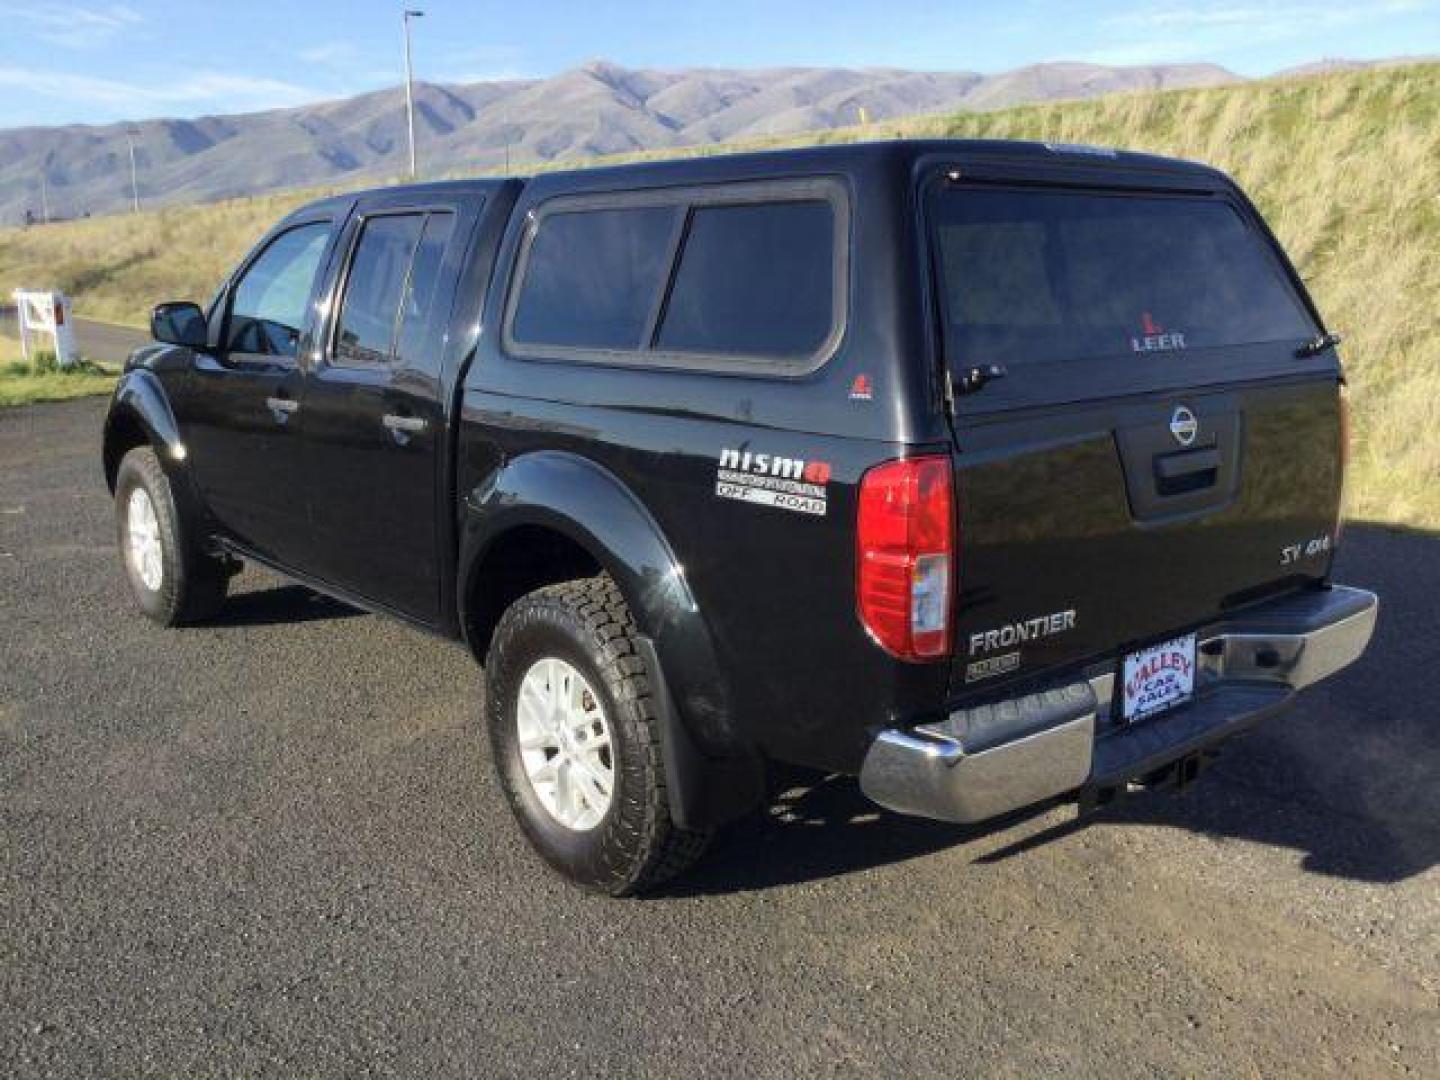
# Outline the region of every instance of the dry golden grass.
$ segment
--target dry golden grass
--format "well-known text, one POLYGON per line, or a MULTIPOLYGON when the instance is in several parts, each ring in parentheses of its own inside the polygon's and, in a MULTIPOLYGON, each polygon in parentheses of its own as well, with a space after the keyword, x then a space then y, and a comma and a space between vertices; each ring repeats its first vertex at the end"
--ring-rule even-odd
POLYGON ((0 229, 0 293, 7 297, 14 288, 61 289, 71 296, 80 316, 146 328, 149 308, 162 299, 182 298, 205 299, 258 237, 284 213, 316 196, 318 192, 286 192, 194 206, 178 206, 135 214, 91 218, 23 229, 0 229))
MULTIPOLYGON (((1424 64, 1207 89, 1113 96, 1096 100, 890 122, 800 137, 748 143, 744 148, 896 137, 982 137, 1039 139, 1117 146, 1203 160, 1230 172, 1256 200, 1299 268, 1330 325, 1346 334, 1345 354, 1355 410, 1355 445, 1347 498, 1352 516, 1440 528, 1440 104, 1440 65, 1424 64)), ((142 325, 149 305, 159 299, 206 296, 238 257, 280 214, 317 193, 296 192, 0 233, 0 289, 57 285, 72 293, 81 314, 142 325)), ((708 154, 743 148, 722 145, 679 152, 708 154)), ((680 155, 646 154, 612 161, 680 155)))

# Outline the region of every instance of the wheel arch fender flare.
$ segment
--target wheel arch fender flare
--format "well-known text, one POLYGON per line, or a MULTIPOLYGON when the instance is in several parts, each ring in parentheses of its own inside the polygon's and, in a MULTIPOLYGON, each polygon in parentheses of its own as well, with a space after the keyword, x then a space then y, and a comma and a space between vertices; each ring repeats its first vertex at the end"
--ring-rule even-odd
POLYGON ((137 431, 155 451, 168 475, 183 477, 188 493, 193 496, 187 452, 165 390, 159 379, 151 371, 141 368, 125 373, 116 385, 105 420, 102 441, 102 451, 107 485, 113 493, 120 461, 126 451, 139 443, 135 437, 137 431))
POLYGON ((678 559, 655 519, 637 497, 614 473, 588 458, 565 451, 542 450, 514 457, 461 494, 461 523, 457 601, 463 626, 468 625, 467 604, 489 549, 511 529, 536 525, 561 533, 587 551, 617 583, 644 638, 643 649, 658 681, 655 704, 662 723, 663 749, 675 789, 671 791, 672 813, 683 828, 716 824, 749 810, 764 792, 763 763, 736 730, 714 638, 678 559))

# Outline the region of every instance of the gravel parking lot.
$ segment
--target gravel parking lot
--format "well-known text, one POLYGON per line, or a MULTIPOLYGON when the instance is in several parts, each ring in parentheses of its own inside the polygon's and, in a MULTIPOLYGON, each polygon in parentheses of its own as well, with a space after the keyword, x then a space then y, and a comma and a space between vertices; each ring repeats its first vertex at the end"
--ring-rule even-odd
POLYGON ((101 400, 0 412, 0 1075, 796 1075, 870 1073, 886 1075, 1440 1075, 1440 617, 1440 536, 1352 526, 1343 539, 1341 577, 1382 593, 1381 625, 1368 660, 1240 744, 1182 797, 1142 795, 1077 824, 1066 808, 977 831, 879 813, 844 779, 786 792, 763 817, 727 833, 700 869, 663 897, 617 902, 576 893, 540 868, 511 824, 477 733, 481 674, 461 649, 247 570, 222 623, 183 631, 160 631, 132 611, 121 580, 97 450, 101 400))

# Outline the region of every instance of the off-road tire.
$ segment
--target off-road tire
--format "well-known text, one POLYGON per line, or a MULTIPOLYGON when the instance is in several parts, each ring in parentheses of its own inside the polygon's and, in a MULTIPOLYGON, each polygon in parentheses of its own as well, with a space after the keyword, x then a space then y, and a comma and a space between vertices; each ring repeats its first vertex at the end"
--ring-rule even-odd
POLYGON ((223 605, 231 569, 223 560, 207 555, 200 549, 197 524, 181 511, 168 478, 151 447, 140 447, 130 450, 120 462, 115 485, 116 524, 122 564, 136 604, 148 618, 166 627, 200 622, 213 616, 223 605), (128 519, 132 492, 139 486, 147 492, 157 522, 161 554, 162 576, 157 588, 148 587, 130 557, 128 519))
POLYGON ((517 600, 501 617, 486 658, 486 721, 494 762, 503 791, 525 836, 544 860, 563 877, 587 889, 615 896, 632 895, 651 889, 689 868, 704 851, 710 833, 680 829, 672 823, 651 674, 636 644, 638 631, 618 587, 608 574, 544 587, 517 600), (521 762, 517 722, 520 681, 533 664, 546 657, 557 657, 577 669, 598 695, 610 728, 615 784, 609 807, 595 828, 577 832, 561 824, 542 805, 521 762))

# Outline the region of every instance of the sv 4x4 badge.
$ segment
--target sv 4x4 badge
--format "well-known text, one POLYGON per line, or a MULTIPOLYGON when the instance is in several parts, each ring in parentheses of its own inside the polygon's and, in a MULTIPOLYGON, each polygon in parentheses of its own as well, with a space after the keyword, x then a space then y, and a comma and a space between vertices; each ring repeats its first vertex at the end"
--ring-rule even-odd
POLYGON ((819 516, 825 515, 827 508, 827 486, 832 472, 830 463, 771 454, 723 448, 720 455, 715 493, 718 497, 758 504, 819 516))

